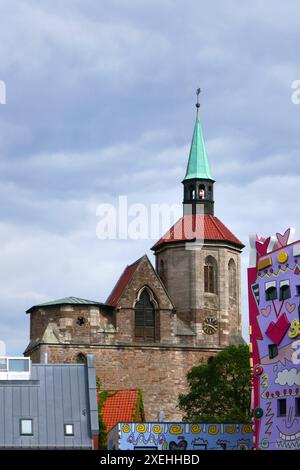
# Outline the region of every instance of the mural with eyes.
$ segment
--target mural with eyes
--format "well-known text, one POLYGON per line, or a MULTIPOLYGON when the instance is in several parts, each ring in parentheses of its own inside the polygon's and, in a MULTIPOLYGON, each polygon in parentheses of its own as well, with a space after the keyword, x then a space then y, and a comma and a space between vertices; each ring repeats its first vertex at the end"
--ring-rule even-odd
POLYGON ((293 229, 289 229, 283 235, 277 232, 276 237, 263 238, 256 235, 250 238, 251 253, 248 271, 249 314, 250 324, 251 359, 253 367, 254 410, 254 431, 255 447, 259 449, 276 449, 295 450, 300 449, 300 320, 300 241, 292 242, 293 229))

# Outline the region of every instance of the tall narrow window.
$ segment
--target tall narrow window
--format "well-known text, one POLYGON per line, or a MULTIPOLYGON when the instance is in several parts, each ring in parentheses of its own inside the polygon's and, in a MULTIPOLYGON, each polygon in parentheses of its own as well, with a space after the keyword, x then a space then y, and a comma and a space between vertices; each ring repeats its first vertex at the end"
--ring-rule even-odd
POLYGON ((300 398, 298 397, 296 397, 295 400, 295 416, 299 417, 300 415, 300 398))
POLYGON ((135 306, 135 336, 136 340, 140 341, 151 342, 155 341, 155 310, 152 302, 149 295, 148 290, 144 289, 141 294, 140 297, 135 306))
POLYGON ((276 344, 272 344, 268 345, 268 350, 269 358, 272 359, 278 356, 278 348, 276 344))
POLYGON ((200 185, 199 188, 199 193, 198 191, 199 197, 200 200, 205 199, 205 187, 204 185, 200 185))
POLYGON ((217 293, 217 265, 216 261, 212 256, 208 256, 205 261, 204 270, 204 291, 207 293, 217 293))
POLYGON ((291 297, 291 293, 289 280, 285 280, 280 282, 280 300, 286 300, 290 298, 291 297))
POLYGON ((162 280, 165 285, 166 282, 166 273, 165 264, 163 260, 160 260, 159 272, 161 280, 162 280))
POLYGON ((282 417, 286 416, 286 399, 278 399, 277 404, 277 415, 278 417, 282 417))
POLYGON ((265 297, 266 301, 275 300, 277 299, 277 292, 276 281, 270 281, 265 284, 265 297))
POLYGON ((231 259, 228 264, 228 272, 229 292, 229 297, 233 298, 231 299, 236 299, 236 267, 235 263, 233 259, 231 259))

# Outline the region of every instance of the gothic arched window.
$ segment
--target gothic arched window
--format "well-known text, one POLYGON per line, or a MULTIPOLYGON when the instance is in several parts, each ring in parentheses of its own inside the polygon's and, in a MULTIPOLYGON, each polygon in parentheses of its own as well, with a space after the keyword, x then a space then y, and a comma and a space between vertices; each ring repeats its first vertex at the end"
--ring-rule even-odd
POLYGON ((141 293, 138 300, 135 305, 135 336, 136 340, 140 341, 151 342, 155 341, 155 309, 149 293, 148 289, 144 288, 141 293))
POLYGON ((216 260, 212 256, 208 256, 205 260, 204 271, 204 291, 207 293, 217 293, 217 264, 216 260))
POLYGON ((236 267, 235 263, 233 259, 230 259, 229 263, 228 264, 228 273, 229 293, 229 297, 236 299, 236 267))

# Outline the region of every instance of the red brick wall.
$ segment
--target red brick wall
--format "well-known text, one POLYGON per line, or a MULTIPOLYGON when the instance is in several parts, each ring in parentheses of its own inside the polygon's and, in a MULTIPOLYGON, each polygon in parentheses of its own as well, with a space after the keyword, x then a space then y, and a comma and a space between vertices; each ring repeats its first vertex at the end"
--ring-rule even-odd
POLYGON ((187 392, 186 374, 192 366, 206 362, 209 357, 215 354, 215 352, 202 350, 177 348, 133 347, 110 346, 104 347, 77 348, 73 346, 54 346, 47 345, 32 352, 31 357, 34 362, 39 362, 47 349, 49 362, 74 362, 79 351, 85 354, 91 353, 95 355, 97 372, 103 388, 107 389, 138 388, 142 389, 145 411, 147 420, 157 420, 159 411, 164 411, 166 420, 174 421, 182 419, 182 413, 176 408, 178 401, 178 394, 187 392))

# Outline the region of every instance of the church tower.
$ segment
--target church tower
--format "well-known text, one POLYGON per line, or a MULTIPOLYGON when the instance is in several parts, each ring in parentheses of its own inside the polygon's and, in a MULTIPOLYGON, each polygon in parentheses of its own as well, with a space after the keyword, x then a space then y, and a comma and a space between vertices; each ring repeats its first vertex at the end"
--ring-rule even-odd
POLYGON ((213 187, 215 182, 212 177, 199 117, 199 90, 197 90, 196 118, 190 150, 186 173, 183 181, 184 192, 183 199, 183 216, 152 248, 156 258, 156 268, 175 306, 178 322, 186 337, 186 341, 196 346, 215 348, 219 349, 230 344, 241 343, 240 269, 240 254, 244 246, 235 236, 214 214, 214 204, 213 187), (190 336, 188 341, 188 331, 190 336))
POLYGON ((197 113, 187 168, 183 182, 183 216, 152 248, 156 258, 156 270, 146 255, 126 266, 105 302, 70 296, 34 305, 27 310, 30 320, 30 340, 25 352, 35 363, 47 359, 49 363, 62 362, 84 362, 88 354, 94 354, 97 373, 104 390, 139 389, 143 392, 144 408, 147 420, 156 421, 163 411, 166 421, 181 421, 182 413, 178 408, 178 394, 188 392, 186 374, 193 366, 206 362, 225 346, 241 342, 240 275, 240 255, 243 245, 235 236, 214 214, 213 180, 210 168, 198 113, 200 104, 197 99, 197 113))

